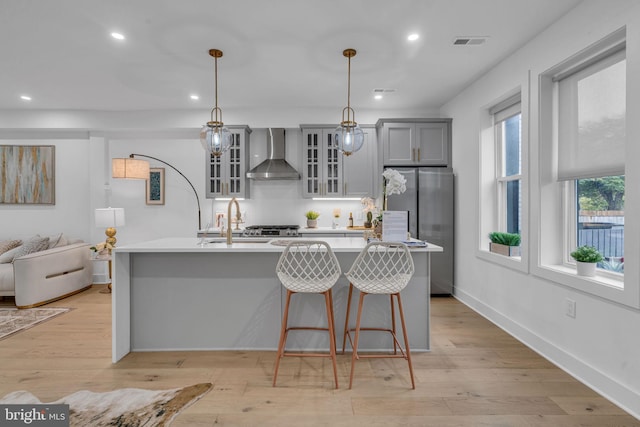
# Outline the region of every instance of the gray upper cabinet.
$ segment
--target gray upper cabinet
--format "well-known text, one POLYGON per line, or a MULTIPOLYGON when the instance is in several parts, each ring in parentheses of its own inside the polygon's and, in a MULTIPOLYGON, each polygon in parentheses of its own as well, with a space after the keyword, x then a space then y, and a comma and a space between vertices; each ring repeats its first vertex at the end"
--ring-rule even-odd
POLYGON ((302 133, 303 168, 302 173, 302 192, 304 198, 321 197, 357 197, 372 196, 373 188, 373 171, 375 163, 375 145, 376 135, 372 127, 363 128, 365 135, 365 140, 363 148, 349 156, 344 156, 333 145, 333 133, 336 126, 301 125, 302 133))
POLYGON ((383 166, 450 166, 451 152, 451 119, 380 119, 377 124, 381 139, 382 160, 383 166))
POLYGON ((249 186, 247 182, 246 175, 247 169, 249 165, 249 136, 252 130, 247 126, 228 126, 232 136, 231 145, 230 149, 218 157, 211 155, 205 154, 206 198, 231 197, 236 197, 249 198, 249 186))

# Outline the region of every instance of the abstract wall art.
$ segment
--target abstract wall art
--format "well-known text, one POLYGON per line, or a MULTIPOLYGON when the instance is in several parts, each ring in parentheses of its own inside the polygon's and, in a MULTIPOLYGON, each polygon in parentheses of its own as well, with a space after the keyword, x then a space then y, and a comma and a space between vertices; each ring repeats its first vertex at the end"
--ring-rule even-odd
POLYGON ((0 204, 55 204, 55 146, 39 145, 0 145, 0 204))

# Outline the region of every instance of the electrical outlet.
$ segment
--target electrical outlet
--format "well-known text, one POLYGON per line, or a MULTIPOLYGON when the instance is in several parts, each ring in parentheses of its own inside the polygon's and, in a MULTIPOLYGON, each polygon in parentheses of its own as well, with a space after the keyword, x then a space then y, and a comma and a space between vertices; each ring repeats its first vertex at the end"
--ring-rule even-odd
POLYGON ((566 300, 565 298, 565 314, 571 318, 575 318, 576 316, 576 302, 573 300, 567 298, 566 300))

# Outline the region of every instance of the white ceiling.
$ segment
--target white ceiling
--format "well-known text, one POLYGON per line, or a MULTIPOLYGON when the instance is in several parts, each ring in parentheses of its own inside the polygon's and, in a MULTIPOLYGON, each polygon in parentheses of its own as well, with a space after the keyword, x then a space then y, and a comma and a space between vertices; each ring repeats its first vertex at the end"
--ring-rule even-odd
POLYGON ((351 105, 356 109, 436 109, 496 64, 579 3, 577 0, 90 0, 0 0, 0 109, 176 110, 212 108, 214 101, 214 61, 207 52, 211 48, 221 49, 225 55, 218 60, 219 107, 240 108, 343 108, 347 101, 347 59, 341 55, 344 48, 355 48, 358 54, 351 62, 351 105), (460 36, 488 36, 488 40, 483 46, 453 46, 453 39, 460 36), (378 102, 372 98, 374 88, 395 89, 378 102), (125 41, 112 40, 110 32, 119 31, 127 37, 125 41), (420 33, 420 39, 412 43, 405 39, 410 32, 420 33), (30 103, 19 99, 24 93, 32 97, 30 103), (188 98, 193 93, 200 95, 198 102, 188 98))

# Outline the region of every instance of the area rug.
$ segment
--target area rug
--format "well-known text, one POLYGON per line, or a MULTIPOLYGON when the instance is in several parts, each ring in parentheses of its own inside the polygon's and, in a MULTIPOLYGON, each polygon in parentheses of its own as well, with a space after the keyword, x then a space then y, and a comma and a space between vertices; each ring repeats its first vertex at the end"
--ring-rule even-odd
POLYGON ((69 308, 38 308, 22 309, 12 308, 4 309, 0 309, 0 340, 18 332, 29 328, 37 324, 69 311, 69 308))
MULTIPOLYGON (((97 393, 85 390, 76 392, 53 402, 48 402, 44 404, 69 404, 69 426, 88 427, 116 426, 125 427, 161 427, 168 426, 179 413, 205 395, 212 387, 212 383, 201 383, 187 387, 165 390, 150 390, 131 388, 120 389, 103 393, 97 393)), ((0 399, 0 404, 43 404, 37 397, 26 391, 15 391, 0 399)))

